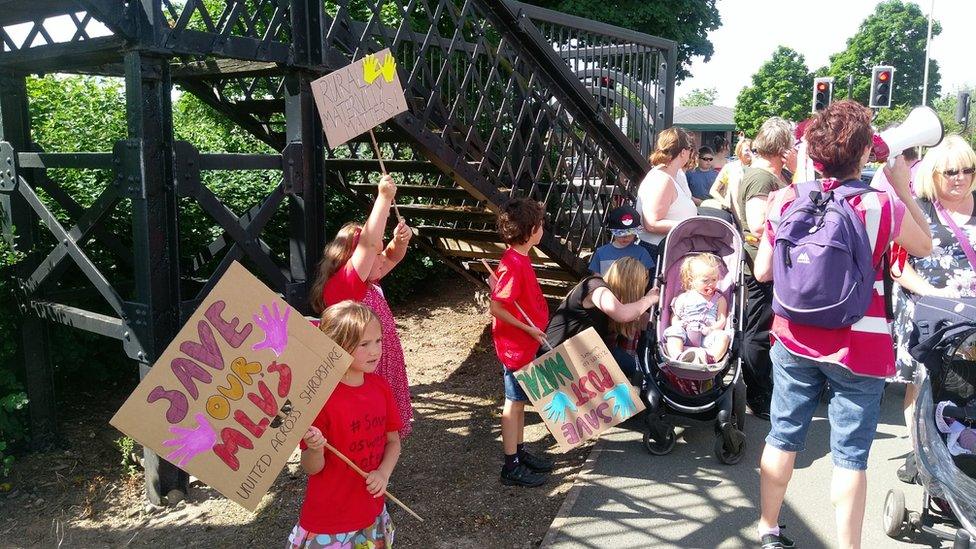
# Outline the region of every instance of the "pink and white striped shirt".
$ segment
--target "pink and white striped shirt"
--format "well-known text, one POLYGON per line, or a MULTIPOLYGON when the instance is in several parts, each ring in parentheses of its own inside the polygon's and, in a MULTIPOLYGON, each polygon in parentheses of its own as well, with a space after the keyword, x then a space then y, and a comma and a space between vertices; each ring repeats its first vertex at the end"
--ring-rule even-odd
MULTIPOLYGON (((895 373, 895 358, 889 322, 885 312, 883 269, 879 269, 874 283, 874 294, 864 317, 849 327, 837 329, 829 329, 795 323, 774 314, 770 337, 779 341, 792 353, 812 359, 839 364, 858 376, 887 377, 895 373)), ((873 251, 873 262, 878 265, 894 238, 898 235, 905 212, 905 205, 890 192, 875 192, 852 197, 849 202, 865 225, 873 251)), ((770 194, 765 236, 772 245, 782 215, 796 197, 796 189, 793 185, 770 194)), ((824 179, 822 183, 826 191, 836 187, 842 183, 835 179, 824 179)))

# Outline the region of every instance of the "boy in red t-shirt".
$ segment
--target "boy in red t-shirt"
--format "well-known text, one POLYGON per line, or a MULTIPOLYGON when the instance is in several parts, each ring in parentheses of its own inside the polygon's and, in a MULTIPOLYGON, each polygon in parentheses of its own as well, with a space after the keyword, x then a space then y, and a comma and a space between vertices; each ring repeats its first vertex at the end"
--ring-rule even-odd
POLYGON ((539 285, 528 255, 531 249, 542 240, 544 211, 540 203, 527 199, 513 199, 506 204, 497 221, 500 236, 508 246, 495 273, 497 280, 491 294, 492 333, 497 355, 503 365, 506 398, 502 415, 502 436, 505 464, 501 472, 501 479, 504 484, 530 487, 542 485, 553 466, 551 461, 533 455, 524 449, 523 439, 525 402, 529 400, 512 374, 533 361, 540 345, 545 343, 545 329, 548 323, 548 306, 539 285))

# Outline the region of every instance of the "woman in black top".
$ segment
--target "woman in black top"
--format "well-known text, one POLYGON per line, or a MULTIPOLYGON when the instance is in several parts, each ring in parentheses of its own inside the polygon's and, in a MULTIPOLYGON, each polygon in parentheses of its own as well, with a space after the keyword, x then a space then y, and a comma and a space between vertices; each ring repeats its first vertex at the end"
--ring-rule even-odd
MULTIPOLYGON (((626 348, 626 342, 632 341, 643 328, 641 318, 644 312, 658 302, 658 289, 654 288, 645 292, 649 278, 649 272, 637 259, 625 257, 614 262, 604 277, 593 275, 582 280, 564 299, 550 321, 546 331, 547 339, 553 347, 591 327, 603 338, 624 374, 630 378, 636 370, 636 358, 626 348)), ((540 355, 545 353, 546 349, 540 349, 540 355)))

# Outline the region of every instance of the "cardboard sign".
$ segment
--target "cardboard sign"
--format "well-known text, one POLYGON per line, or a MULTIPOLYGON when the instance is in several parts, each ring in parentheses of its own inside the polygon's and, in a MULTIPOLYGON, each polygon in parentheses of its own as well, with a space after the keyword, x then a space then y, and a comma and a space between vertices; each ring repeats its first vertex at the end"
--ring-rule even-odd
POLYGON ((396 67, 395 59, 388 48, 374 55, 368 55, 311 83, 312 94, 318 109, 329 147, 335 148, 397 115, 408 110, 396 67))
POLYGON ((353 360, 346 352, 235 261, 109 423, 127 435, 253 512, 353 360))
POLYGON ((562 448, 567 449, 577 446, 588 440, 597 438, 601 433, 642 411, 644 406, 636 390, 625 377, 602 339, 592 327, 559 345, 530 364, 515 372, 515 377, 544 421, 546 426, 562 448))

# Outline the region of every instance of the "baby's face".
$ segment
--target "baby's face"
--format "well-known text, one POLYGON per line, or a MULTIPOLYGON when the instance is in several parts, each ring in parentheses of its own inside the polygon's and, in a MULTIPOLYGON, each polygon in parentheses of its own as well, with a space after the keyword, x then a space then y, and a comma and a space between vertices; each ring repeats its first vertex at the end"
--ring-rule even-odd
POLYGON ((696 291, 705 297, 710 298, 715 292, 717 288, 718 278, 719 275, 718 270, 707 266, 696 265, 693 271, 693 275, 691 279, 690 289, 696 291))

